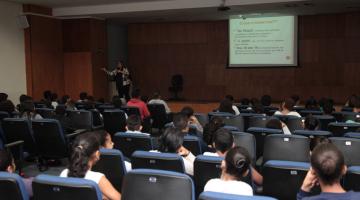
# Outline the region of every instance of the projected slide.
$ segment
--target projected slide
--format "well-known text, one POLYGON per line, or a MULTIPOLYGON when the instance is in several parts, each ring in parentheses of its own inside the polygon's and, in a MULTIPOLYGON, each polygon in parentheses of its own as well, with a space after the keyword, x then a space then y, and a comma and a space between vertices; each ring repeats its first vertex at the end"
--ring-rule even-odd
POLYGON ((255 67, 278 66, 297 66, 297 25, 295 16, 277 16, 275 17, 241 18, 237 19, 233 18, 229 20, 229 67, 255 67))

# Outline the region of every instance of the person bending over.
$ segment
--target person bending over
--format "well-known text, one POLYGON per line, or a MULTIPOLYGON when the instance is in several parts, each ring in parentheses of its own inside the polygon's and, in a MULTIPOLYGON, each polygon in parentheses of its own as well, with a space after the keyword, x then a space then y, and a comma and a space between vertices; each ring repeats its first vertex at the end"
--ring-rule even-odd
POLYGON ((72 148, 72 152, 70 156, 68 168, 61 172, 60 177, 69 177, 84 178, 88 180, 91 180, 98 184, 101 191, 103 195, 103 199, 114 200, 121 200, 121 195, 113 186, 105 176, 104 174, 97 172, 91 171, 91 169, 96 163, 100 158, 100 151, 99 153, 100 145, 99 140, 95 134, 91 133, 87 133, 81 135, 76 138, 73 144, 72 148))
POLYGON ((311 167, 306 176, 299 192, 297 195, 297 200, 356 200, 360 199, 360 194, 352 191, 346 192, 341 185, 340 181, 342 176, 346 174, 347 168, 344 161, 344 156, 336 146, 332 144, 328 143, 329 144, 322 144, 316 147, 313 151, 311 157, 311 167), (321 191, 319 195, 314 196, 310 196, 310 190, 316 185, 320 185, 321 191))

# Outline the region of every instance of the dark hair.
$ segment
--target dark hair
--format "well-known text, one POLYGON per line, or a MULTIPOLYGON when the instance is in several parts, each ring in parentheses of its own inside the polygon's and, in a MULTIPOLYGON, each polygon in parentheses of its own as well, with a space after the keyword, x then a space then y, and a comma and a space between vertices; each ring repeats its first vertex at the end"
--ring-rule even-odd
POLYGON ((232 133, 228 130, 224 128, 219 128, 215 133, 213 143, 214 141, 214 146, 216 150, 222 152, 220 153, 224 153, 233 147, 234 139, 232 133))
POLYGON ((0 171, 7 171, 7 168, 12 165, 12 163, 14 159, 11 153, 11 152, 8 151, 4 149, 2 150, 0 150, 0 171))
POLYGON ((286 98, 283 103, 283 108, 288 109, 286 110, 292 111, 295 104, 294 100, 291 98, 286 98))
POLYGON ((57 93, 52 93, 51 96, 51 101, 57 101, 58 100, 58 96, 57 93))
POLYGON ((352 103, 354 108, 360 109, 360 97, 356 97, 353 101, 352 103))
POLYGON ((226 95, 225 98, 226 99, 230 100, 232 103, 234 101, 234 97, 231 95, 226 95))
POLYGON ((0 111, 4 111, 10 114, 11 116, 12 114, 15 110, 15 107, 13 103, 11 102, 13 101, 7 100, 0 102, 0 111))
POLYGON ((62 97, 60 103, 62 104, 66 104, 67 102, 70 98, 70 96, 69 95, 65 95, 63 96, 62 97))
POLYGON ((249 154, 247 150, 245 148, 241 147, 234 147, 228 151, 225 157, 226 169, 225 168, 226 173, 230 175, 235 177, 238 181, 242 180, 245 174, 249 169, 251 163, 249 154))
POLYGON ((270 106, 272 102, 272 99, 270 95, 263 95, 261 98, 261 104, 264 106, 270 106))
POLYGON ((221 101, 220 104, 218 111, 221 112, 226 112, 228 113, 235 114, 235 112, 232 107, 232 103, 229 99, 225 99, 221 101))
POLYGON ((299 99, 300 101, 300 97, 297 95, 295 94, 291 96, 291 100, 292 98, 295 104, 298 103, 299 99))
POLYGON ((330 143, 326 143, 328 144, 322 144, 317 146, 313 151, 311 157, 311 165, 314 170, 316 173, 318 178, 326 185, 331 185, 341 180, 342 175, 342 171, 345 165, 344 157, 340 150, 334 145, 330 143))
POLYGON ((240 101, 241 105, 249 105, 250 104, 250 100, 247 98, 242 98, 240 101))
POLYGON ((153 97, 151 98, 155 99, 159 99, 160 97, 160 93, 158 92, 154 92, 153 97))
POLYGON ((32 100, 32 97, 28 96, 29 95, 22 94, 21 96, 20 94, 19 101, 21 104, 22 102, 32 100))
POLYGON ((115 108, 119 108, 120 109, 122 107, 123 103, 120 97, 118 96, 113 96, 112 100, 112 104, 113 104, 115 108))
POLYGON ((95 152, 99 150, 100 146, 100 144, 98 139, 95 134, 90 133, 86 133, 77 137, 74 142, 72 148, 72 150, 69 161, 69 168, 68 177, 73 177, 84 178, 86 174, 89 169, 88 163, 89 161, 92 157, 95 152))
POLYGON ((9 96, 5 93, 0 93, 0 102, 6 101, 8 97, 9 96))
POLYGON ((316 147, 322 144, 328 143, 332 143, 331 142, 327 137, 323 136, 319 136, 312 138, 310 141, 310 151, 313 151, 315 148, 316 147))
POLYGON ((173 123, 175 128, 179 129, 181 131, 185 129, 186 127, 187 129, 188 123, 188 119, 189 119, 187 115, 181 112, 174 114, 173 119, 173 123))
POLYGON ((109 133, 104 130, 99 130, 97 131, 91 132, 97 136, 100 146, 105 146, 106 138, 109 133))
POLYGON ((305 129, 308 130, 315 130, 319 128, 319 124, 320 124, 319 120, 312 115, 310 114, 311 115, 306 116, 305 121, 305 129))
POLYGON ((132 98, 139 98, 140 96, 140 89, 136 88, 137 89, 133 89, 131 94, 132 98))
POLYGON ((305 108, 309 110, 318 110, 319 108, 318 102, 317 101, 314 97, 310 97, 307 101, 306 99, 305 106, 305 108))
POLYGON ((325 101, 322 108, 323 108, 323 110, 324 114, 331 115, 331 113, 332 113, 334 109, 333 104, 330 100, 331 99, 329 99, 325 101))
POLYGON ((127 126, 130 131, 136 131, 140 129, 141 125, 141 118, 137 115, 130 115, 127 120, 126 123, 127 126))
POLYGON ((144 102, 147 103, 149 101, 149 97, 146 95, 141 95, 140 99, 144 102))
POLYGON ((170 127, 165 130, 165 131, 159 138, 159 149, 158 149, 160 152, 177 153, 177 150, 182 146, 184 137, 180 130, 175 128, 170 127))
POLYGON ((44 100, 51 101, 52 93, 50 90, 47 90, 43 92, 43 96, 44 100))
POLYGON ((193 108, 190 107, 190 106, 186 106, 182 108, 181 113, 185 114, 189 119, 192 115, 193 117, 194 112, 193 108))
POLYGON ((20 109, 21 115, 22 116, 26 115, 29 118, 33 118, 31 117, 36 115, 35 110, 35 106, 33 101, 28 100, 23 102, 22 102, 20 106, 21 110, 20 109))
POLYGON ((355 105, 354 106, 355 102, 356 100, 357 102, 358 96, 355 94, 354 94, 350 96, 347 101, 348 102, 348 106, 350 107, 354 107, 355 105))
POLYGON ((213 141, 214 135, 217 130, 225 125, 222 118, 217 116, 215 116, 211 118, 209 123, 206 124, 203 130, 203 138, 205 142, 209 145, 212 145, 213 141))
POLYGON ((281 129, 282 131, 282 125, 280 120, 276 118, 271 118, 266 124, 266 128, 277 129, 281 129))
POLYGON ((86 99, 88 95, 87 92, 81 92, 79 95, 80 100, 85 100, 86 99))
POLYGON ((263 106, 257 98, 253 98, 251 99, 252 111, 253 109, 255 113, 264 113, 264 109, 263 106))

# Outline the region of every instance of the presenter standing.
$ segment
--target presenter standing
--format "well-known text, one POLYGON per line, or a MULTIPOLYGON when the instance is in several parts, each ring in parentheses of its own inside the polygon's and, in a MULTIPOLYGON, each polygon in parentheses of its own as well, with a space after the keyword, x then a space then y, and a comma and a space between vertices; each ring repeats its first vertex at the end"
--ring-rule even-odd
POLYGON ((104 72, 110 76, 114 77, 114 79, 116 83, 116 88, 118 92, 118 94, 120 98, 124 98, 124 96, 127 102, 130 98, 129 92, 130 88, 131 81, 130 78, 130 74, 127 68, 123 63, 122 61, 119 61, 117 67, 113 71, 109 71, 105 69, 107 68, 101 68, 104 72))

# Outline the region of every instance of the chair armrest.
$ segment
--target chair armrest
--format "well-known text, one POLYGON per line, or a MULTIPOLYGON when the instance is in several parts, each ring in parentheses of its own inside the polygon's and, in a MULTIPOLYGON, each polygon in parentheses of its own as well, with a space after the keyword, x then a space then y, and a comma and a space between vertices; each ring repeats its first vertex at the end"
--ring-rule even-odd
POLYGON ((20 140, 18 141, 17 141, 10 143, 5 144, 5 148, 10 148, 18 146, 22 147, 24 143, 24 141, 20 140))

